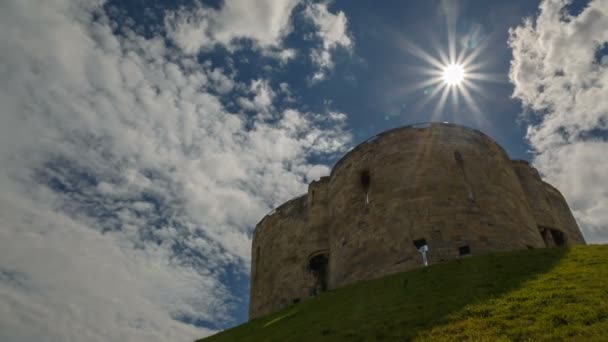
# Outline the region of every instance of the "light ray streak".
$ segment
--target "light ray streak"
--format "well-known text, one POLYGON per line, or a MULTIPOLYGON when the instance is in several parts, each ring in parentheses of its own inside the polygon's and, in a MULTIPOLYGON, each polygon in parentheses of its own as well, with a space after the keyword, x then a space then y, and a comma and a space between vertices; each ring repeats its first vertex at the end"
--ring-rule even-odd
POLYGON ((471 95, 471 94, 470 90, 466 87, 462 87, 461 90, 463 97, 468 108, 470 108, 474 113, 475 114, 481 114, 481 111, 478 106, 476 102, 471 95))
POLYGON ((443 90, 440 99, 435 107, 434 111, 432 115, 432 121, 436 121, 439 116, 443 111, 446 101, 447 103, 448 96, 450 92, 449 87, 445 86, 444 85, 443 90))
POLYGON ((441 91, 446 89, 445 85, 437 85, 433 90, 426 98, 417 104, 415 108, 416 108, 417 113, 419 111, 427 105, 430 101, 432 99, 441 91))
POLYGON ((413 43, 403 38, 402 37, 401 42, 402 46, 413 55, 417 57, 439 69, 443 67, 444 63, 419 47, 414 43, 413 43))

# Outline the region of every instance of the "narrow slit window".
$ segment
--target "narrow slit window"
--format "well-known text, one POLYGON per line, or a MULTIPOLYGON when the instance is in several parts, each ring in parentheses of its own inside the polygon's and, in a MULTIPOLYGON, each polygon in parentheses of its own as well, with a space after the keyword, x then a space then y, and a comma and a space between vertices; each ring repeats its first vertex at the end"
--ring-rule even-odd
POLYGON ((454 158, 456 162, 460 168, 464 168, 464 164, 462 156, 460 152, 458 151, 454 151, 454 158))
POLYGON ((361 185, 363 189, 365 196, 365 205, 369 204, 369 190, 371 183, 371 178, 370 174, 368 170, 365 170, 361 172, 360 179, 361 185))
POLYGON ((260 253, 260 248, 259 245, 256 249, 255 265, 256 265, 255 271, 254 280, 258 280, 257 279, 259 271, 260 253))

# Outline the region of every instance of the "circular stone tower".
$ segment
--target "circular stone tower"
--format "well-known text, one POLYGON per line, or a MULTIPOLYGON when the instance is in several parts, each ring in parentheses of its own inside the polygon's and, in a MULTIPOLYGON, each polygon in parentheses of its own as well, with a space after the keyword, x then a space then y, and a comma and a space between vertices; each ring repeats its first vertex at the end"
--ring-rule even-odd
POLYGON ((250 320, 314 295, 320 291, 423 266, 418 247, 428 245, 428 263, 432 264, 452 259, 504 250, 535 248, 585 242, 564 199, 556 189, 541 180, 536 171, 525 162, 511 160, 499 145, 481 132, 452 124, 435 123, 408 126, 384 132, 358 145, 337 162, 330 175, 312 183, 307 194, 286 203, 264 218, 256 228, 253 239, 250 308, 250 320))

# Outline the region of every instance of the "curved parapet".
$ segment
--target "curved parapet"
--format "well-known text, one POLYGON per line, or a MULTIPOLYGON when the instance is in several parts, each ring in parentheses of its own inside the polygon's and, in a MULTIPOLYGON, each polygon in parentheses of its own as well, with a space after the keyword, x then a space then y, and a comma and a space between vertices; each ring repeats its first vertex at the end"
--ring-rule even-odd
POLYGON ((586 243, 564 197, 556 188, 542 180, 537 170, 526 161, 518 160, 513 160, 512 164, 526 194, 527 200, 535 220, 540 233, 544 240, 547 246, 586 243))
POLYGON ((337 287, 354 282, 421 266, 422 261, 416 246, 426 242, 429 248, 428 259, 432 263, 471 254, 481 254, 493 251, 544 246, 518 180, 511 166, 511 162, 504 150, 490 138, 480 132, 455 125, 431 124, 424 126, 411 126, 388 131, 356 147, 337 163, 332 172, 329 187, 330 217, 330 287, 337 287))

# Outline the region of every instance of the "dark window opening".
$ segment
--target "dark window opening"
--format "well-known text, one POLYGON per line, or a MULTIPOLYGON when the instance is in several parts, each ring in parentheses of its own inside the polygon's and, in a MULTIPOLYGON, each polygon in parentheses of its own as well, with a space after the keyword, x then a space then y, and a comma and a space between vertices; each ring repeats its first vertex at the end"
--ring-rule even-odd
POLYGON ((544 242, 546 247, 559 246, 565 246, 567 241, 566 242, 566 237, 562 231, 554 229, 547 227, 539 226, 538 228, 541 236, 544 242))
POLYGON ((313 276, 315 282, 313 287, 316 289, 315 293, 327 290, 328 263, 328 254, 320 254, 311 258, 308 266, 309 270, 313 276))
POLYGON ((550 232, 554 241, 556 246, 564 246, 565 244, 565 237, 563 233, 564 232, 558 231, 560 230, 551 229, 550 232))
POLYGON ((462 256, 466 255, 470 255, 471 253, 470 247, 467 245, 458 248, 459 252, 459 255, 462 256))
POLYGON ((423 246, 427 244, 425 239, 416 239, 418 240, 414 240, 413 243, 415 245, 416 249, 418 249, 423 246))

